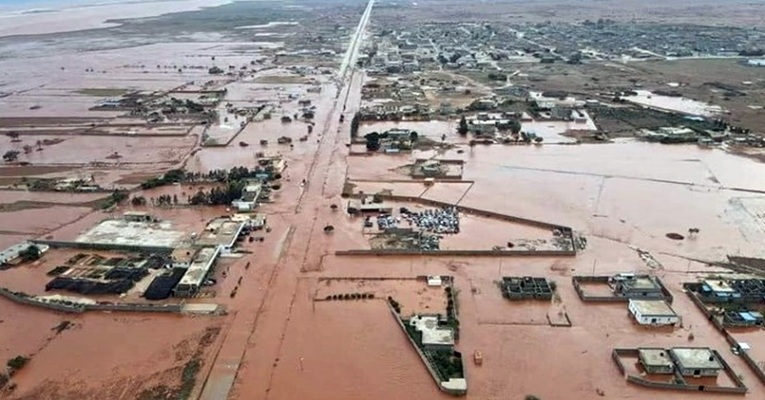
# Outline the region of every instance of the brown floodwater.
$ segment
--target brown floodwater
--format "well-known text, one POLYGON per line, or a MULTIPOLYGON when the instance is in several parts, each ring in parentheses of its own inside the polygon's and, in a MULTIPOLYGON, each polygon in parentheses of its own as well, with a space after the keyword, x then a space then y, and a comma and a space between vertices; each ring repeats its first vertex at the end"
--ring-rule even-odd
MULTIPOLYGON (((217 284, 218 296, 209 300, 227 305, 230 316, 220 318, 109 314, 64 315, 20 306, 0 299, 0 360, 30 353, 33 361, 13 379, 19 385, 14 398, 131 398, 142 389, 157 384, 177 385, 182 365, 191 358, 204 328, 222 326, 221 334, 203 357, 199 380, 215 398, 250 399, 340 399, 443 398, 383 302, 312 302, 318 291, 325 293, 317 277, 411 277, 434 274, 455 275, 462 332, 457 349, 464 352, 470 399, 521 399, 530 393, 544 399, 692 399, 695 394, 652 391, 626 383, 609 357, 614 347, 706 345, 720 351, 751 390, 746 398, 758 398, 765 388, 739 357, 732 356, 725 341, 683 293, 681 284, 718 271, 682 257, 719 260, 727 254, 761 255, 765 229, 761 216, 765 165, 718 150, 623 141, 606 145, 468 146, 456 135, 454 122, 363 124, 361 133, 404 126, 438 141, 442 135, 461 145, 443 156, 465 160, 464 179, 476 181, 470 189, 459 183, 437 184, 429 189, 418 183, 357 182, 357 189, 370 193, 381 190, 430 198, 571 226, 588 238, 588 249, 573 258, 337 257, 335 249, 361 248, 368 242, 361 232, 361 221, 330 210, 330 204, 343 204, 340 194, 345 178, 364 180, 407 179, 393 169, 436 152, 416 152, 410 155, 347 158, 348 122, 339 124, 333 86, 323 79, 321 94, 307 93, 307 85, 262 82, 255 79, 232 85, 231 100, 237 107, 265 100, 278 103, 271 120, 250 123, 227 148, 204 148, 189 158, 187 167, 195 172, 254 164, 257 151, 282 155, 288 162, 282 189, 274 194, 274 203, 261 206, 273 229, 262 242, 244 245, 253 253, 220 262, 229 274, 217 284), (629 271, 655 273, 675 295, 673 307, 683 318, 682 328, 655 330, 636 326, 628 316, 625 304, 593 305, 580 302, 571 284, 571 275, 610 274, 629 271), (502 298, 496 283, 503 276, 544 276, 557 282, 559 301, 512 303, 502 298), (317 108, 315 132, 302 142, 308 126, 303 122, 280 123, 280 115, 292 115, 300 109, 292 95, 311 100, 317 108), (572 328, 546 326, 545 319, 563 312, 571 319, 572 328), (691 226, 701 229, 699 235, 678 242, 665 237, 667 232, 685 233, 691 226), (648 250, 662 266, 650 269, 632 247, 648 250), (51 329, 65 319, 76 324, 56 336, 51 329), (475 349, 484 352, 484 365, 474 366, 470 357, 475 349), (275 144, 279 136, 292 137, 294 146, 275 144), (331 236, 322 232, 326 223, 337 227, 331 236)), ((205 69, 170 73, 167 69, 140 68, 135 61, 151 59, 162 65, 204 64, 196 54, 216 55, 235 65, 250 63, 253 54, 231 54, 233 44, 166 44, 99 52, 95 58, 48 56, 39 59, 40 68, 27 69, 28 60, 9 58, 0 63, 14 78, 6 90, 29 90, 25 101, 0 99, 0 116, 113 116, 87 110, 97 99, 73 94, 70 101, 61 101, 61 93, 100 87, 164 90, 206 77, 205 69), (104 73, 73 73, 92 67, 104 73)), ((82 164, 103 159, 116 150, 122 157, 117 168, 88 168, 77 172, 95 173, 100 183, 139 179, 182 161, 195 145, 195 138, 68 137, 66 141, 27 156, 36 164, 82 164)), ((41 235, 71 240, 103 219, 134 208, 125 205, 110 213, 64 206, 0 214, 2 232, 0 243, 14 244, 19 238, 41 235)), ((445 238, 445 246, 486 247, 523 237, 545 238, 546 232, 465 216, 462 235, 445 238)), ((226 213, 225 207, 147 209, 186 231, 198 231, 209 218, 226 213)), ((46 267, 56 260, 0 273, 4 282, 26 290, 39 290, 46 267)), ((426 294, 408 283, 378 290, 419 304, 426 294)), ((354 76, 345 120, 358 109, 361 79, 354 76)), ((765 342, 760 334, 740 333, 760 361, 765 342)), ((183 185, 147 191, 149 196, 184 193, 183 185)), ((40 194, 38 200, 68 204, 67 196, 40 194)), ((14 193, 0 199, 3 203, 36 198, 14 193)), ((436 296, 428 296, 421 307, 436 307, 436 296)), ((1 135, 0 146, 15 146, 1 135)), ((704 398, 721 399, 725 396, 706 393, 704 398)))

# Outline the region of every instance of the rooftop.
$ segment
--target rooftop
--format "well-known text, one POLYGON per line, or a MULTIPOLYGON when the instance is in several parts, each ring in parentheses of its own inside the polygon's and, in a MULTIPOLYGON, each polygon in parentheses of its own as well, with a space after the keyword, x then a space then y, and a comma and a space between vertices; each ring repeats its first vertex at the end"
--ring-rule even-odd
POLYGON ((640 300, 630 299, 629 302, 632 308, 636 309, 642 316, 675 316, 677 315, 671 307, 663 300, 640 300))
POLYGON ((673 363, 669 356, 668 352, 664 349, 658 348, 638 348, 639 357, 640 361, 645 365, 649 367, 672 367, 673 363))
POLYGON ((711 349, 707 348, 686 348, 678 347, 669 350, 679 367, 685 369, 722 369, 722 367, 711 349))
POLYGON ((178 285, 200 286, 207 275, 219 253, 219 249, 216 247, 205 247, 200 250, 193 259, 191 264, 181 279, 178 285))
POLYGON ((244 224, 243 222, 234 221, 226 218, 218 218, 209 223, 203 232, 199 236, 195 243, 197 246, 232 246, 235 242, 244 224))
POLYGON ((735 292, 735 288, 734 290, 727 281, 721 280, 705 280, 704 283, 714 292, 725 292, 730 293, 735 292))
POLYGON ((634 281, 631 282, 630 286, 635 289, 658 289, 659 287, 657 283, 650 277, 636 277, 634 281))
POLYGON ((424 316, 414 316, 410 319, 409 323, 422 333, 422 345, 454 345, 454 337, 453 330, 448 328, 443 328, 438 326, 438 317, 434 315, 428 315, 424 316))
POLYGON ((179 263, 187 263, 191 262, 196 254, 195 249, 186 246, 182 246, 173 250, 171 254, 171 258, 174 262, 179 263))
POLYGON ((160 222, 150 222, 128 221, 121 219, 110 219, 102 222, 79 236, 75 241, 79 243, 90 243, 99 244, 157 248, 166 248, 170 249, 175 248, 184 236, 184 232, 173 230, 172 224, 166 221, 160 222))

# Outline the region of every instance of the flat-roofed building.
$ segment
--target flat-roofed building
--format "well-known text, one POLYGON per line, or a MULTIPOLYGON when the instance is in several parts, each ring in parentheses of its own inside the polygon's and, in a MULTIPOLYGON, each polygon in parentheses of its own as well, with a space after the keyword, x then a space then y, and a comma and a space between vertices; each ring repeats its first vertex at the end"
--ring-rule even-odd
POLYGON ((28 242, 24 242, 10 247, 0 252, 0 266, 4 264, 9 264, 18 259, 22 252, 24 252, 33 245, 37 247, 41 254, 48 250, 49 246, 40 244, 36 244, 28 242))
POLYGON ((638 355, 639 361, 647 373, 652 374, 672 374, 674 370, 674 364, 667 351, 667 350, 660 348, 638 348, 638 355))
POLYGON ((130 211, 123 213, 123 219, 127 221, 134 222, 155 222, 158 220, 153 216, 147 212, 130 211))
POLYGON ((454 332, 451 328, 439 326, 439 317, 435 315, 425 315, 419 316, 415 315, 409 320, 409 324, 422 334, 422 344, 424 348, 433 350, 442 349, 452 349, 454 345, 454 332))
POLYGON ((347 211, 349 214, 368 213, 392 213, 392 207, 384 203, 364 202, 357 200, 350 200, 347 207, 347 211))
POLYGON ((217 218, 209 223, 204 230, 195 241, 195 245, 199 247, 210 247, 214 246, 220 248, 221 253, 227 253, 232 250, 244 228, 245 223, 240 221, 236 221, 226 218, 217 218))
POLYGON ((709 348, 676 347, 669 350, 670 355, 674 361, 679 372, 684 376, 692 376, 696 377, 703 376, 717 376, 723 368, 715 353, 709 348))
POLYGON ((168 221, 157 222, 135 221, 121 218, 117 219, 108 219, 103 221, 75 239, 75 243, 95 249, 139 251, 171 251, 179 245, 184 238, 184 232, 175 230, 172 223, 168 221))
POLYGON ((219 247, 204 247, 197 252, 183 276, 173 291, 175 296, 180 297, 190 297, 196 294, 202 286, 213 266, 215 261, 219 255, 221 250, 219 247))
POLYGON ((703 283, 714 293, 733 293, 737 291, 731 286, 727 280, 705 280, 703 283))
POLYGON ((631 314, 640 325, 673 325, 679 323, 680 318, 668 304, 663 300, 652 300, 630 299, 628 308, 631 314))
POLYGON ((199 250, 188 246, 181 246, 173 250, 171 254, 171 260, 173 268, 188 268, 199 250))
POLYGON ((232 201, 232 207, 236 208, 239 212, 246 212, 253 211, 257 206, 257 202, 259 198, 262 191, 262 185, 259 183, 252 183, 247 185, 243 188, 241 198, 232 201))
POLYGON ((665 297, 663 290, 658 278, 650 275, 637 275, 629 273, 614 275, 610 280, 614 294, 632 299, 661 299, 665 297))

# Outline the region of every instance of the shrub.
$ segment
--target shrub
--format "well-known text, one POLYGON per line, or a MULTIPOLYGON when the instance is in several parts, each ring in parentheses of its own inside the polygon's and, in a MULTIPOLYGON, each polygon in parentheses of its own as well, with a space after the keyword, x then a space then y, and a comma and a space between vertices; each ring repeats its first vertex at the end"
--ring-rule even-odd
POLYGON ((28 363, 29 359, 28 357, 22 356, 19 355, 7 361, 7 365, 11 372, 13 372, 17 371, 21 369, 28 363))

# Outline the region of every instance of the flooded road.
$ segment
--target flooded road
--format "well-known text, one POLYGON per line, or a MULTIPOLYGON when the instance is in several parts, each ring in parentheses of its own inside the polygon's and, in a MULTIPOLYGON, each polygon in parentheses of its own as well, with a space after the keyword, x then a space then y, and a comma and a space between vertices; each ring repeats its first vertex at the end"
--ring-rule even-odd
MULTIPOLYGON (((229 85, 231 100, 237 107, 268 99, 277 103, 272 118, 250 122, 236 134, 242 120, 233 118, 211 134, 220 139, 234 138, 231 146, 197 148, 197 137, 149 139, 127 147, 127 138, 72 138, 28 157, 39 163, 84 165, 120 152, 119 170, 96 176, 105 183, 129 179, 134 185, 154 173, 153 164, 183 165, 194 172, 254 165, 259 155, 280 156, 288 163, 280 189, 258 211, 267 214, 270 229, 262 242, 242 244, 246 253, 220 262, 228 276, 216 275, 216 297, 197 300, 225 305, 227 316, 197 318, 128 314, 63 315, 4 302, 0 310, 0 357, 32 354, 32 363, 15 378, 20 388, 13 399, 135 398, 145 389, 177 384, 186 362, 196 357, 203 361, 190 399, 444 399, 382 300, 315 302, 323 294, 354 289, 340 284, 324 286, 323 277, 408 278, 424 275, 454 275, 461 329, 457 349, 463 353, 469 386, 468 399, 522 399, 529 394, 544 399, 696 399, 696 393, 656 392, 628 384, 610 359, 613 347, 706 345, 720 351, 751 389, 746 398, 758 399, 765 387, 742 361, 725 351, 729 346, 683 293, 682 284, 712 273, 726 273, 693 260, 721 261, 729 254, 765 257, 765 165, 718 149, 652 144, 626 140, 608 144, 568 145, 562 134, 570 125, 542 122, 523 126, 546 138, 543 145, 470 147, 457 135, 454 121, 363 124, 360 134, 398 127, 412 129, 435 141, 446 135, 454 149, 349 158, 349 120, 359 108, 364 75, 353 66, 374 6, 369 1, 336 76, 310 77, 311 83, 291 83, 282 70, 229 85), (347 179, 367 194, 383 190, 569 226, 588 239, 587 248, 575 257, 342 257, 334 251, 369 247, 361 221, 329 207, 347 204, 340 194, 347 179), (672 307, 684 318, 681 328, 652 330, 635 325, 629 317, 625 304, 592 305, 581 302, 571 283, 572 275, 608 275, 622 272, 650 273, 660 277, 676 297, 672 307), (464 161, 463 182, 439 182, 430 187, 403 174, 397 168, 429 156, 464 161), (550 302, 510 302, 503 298, 497 284, 505 276, 539 276, 556 282, 557 296, 550 302), (279 118, 299 112, 298 98, 317 106, 313 123, 300 119, 287 123, 279 118), (485 355, 483 366, 475 366, 470 357, 476 349, 485 355), (658 263, 648 265, 637 250, 648 252, 658 263), (550 321, 571 320, 571 327, 551 326, 550 321), (74 324, 60 333, 53 329, 66 320, 74 324), (667 232, 687 236, 681 240, 668 240, 667 232), (292 138, 292 145, 275 143, 282 136, 292 138), (687 235, 689 228, 699 228, 698 235, 687 235)), ((74 205, 96 196, 57 194, 47 198, 53 207, 0 212, 0 246, 36 237, 71 240, 100 221, 127 210, 150 211, 185 232, 199 232, 209 219, 230 212, 225 208, 150 208, 125 206, 112 213, 74 205)), ((549 240, 550 231, 470 215, 462 217, 462 233, 443 238, 444 249, 486 249, 521 240, 549 240)), ((439 312, 444 304, 434 295, 409 283, 379 292, 397 297, 405 311, 439 312)), ((65 258, 18 268, 4 276, 4 283, 32 293, 43 291, 44 271, 65 258)), ((134 193, 150 197, 168 194, 184 198, 203 185, 174 185, 134 193)), ((0 195, 1 203, 34 202, 35 194, 4 190, 0 195)), ((759 361, 765 361, 763 335, 742 333, 759 361)), ((180 75, 162 83, 169 87, 193 76, 180 75)), ((86 107, 84 102, 55 109, 55 113, 86 107)), ((424 206, 391 202, 391 206, 423 210, 424 206)), ((147 54, 154 56, 174 48, 156 46, 147 54)), ((135 73, 123 73, 132 84, 143 85, 135 73)), ((703 397, 716 400, 728 397, 706 393, 703 397)), ((0 145, 14 145, 2 135, 0 145)), ((243 55, 229 58, 241 63, 243 55)))

